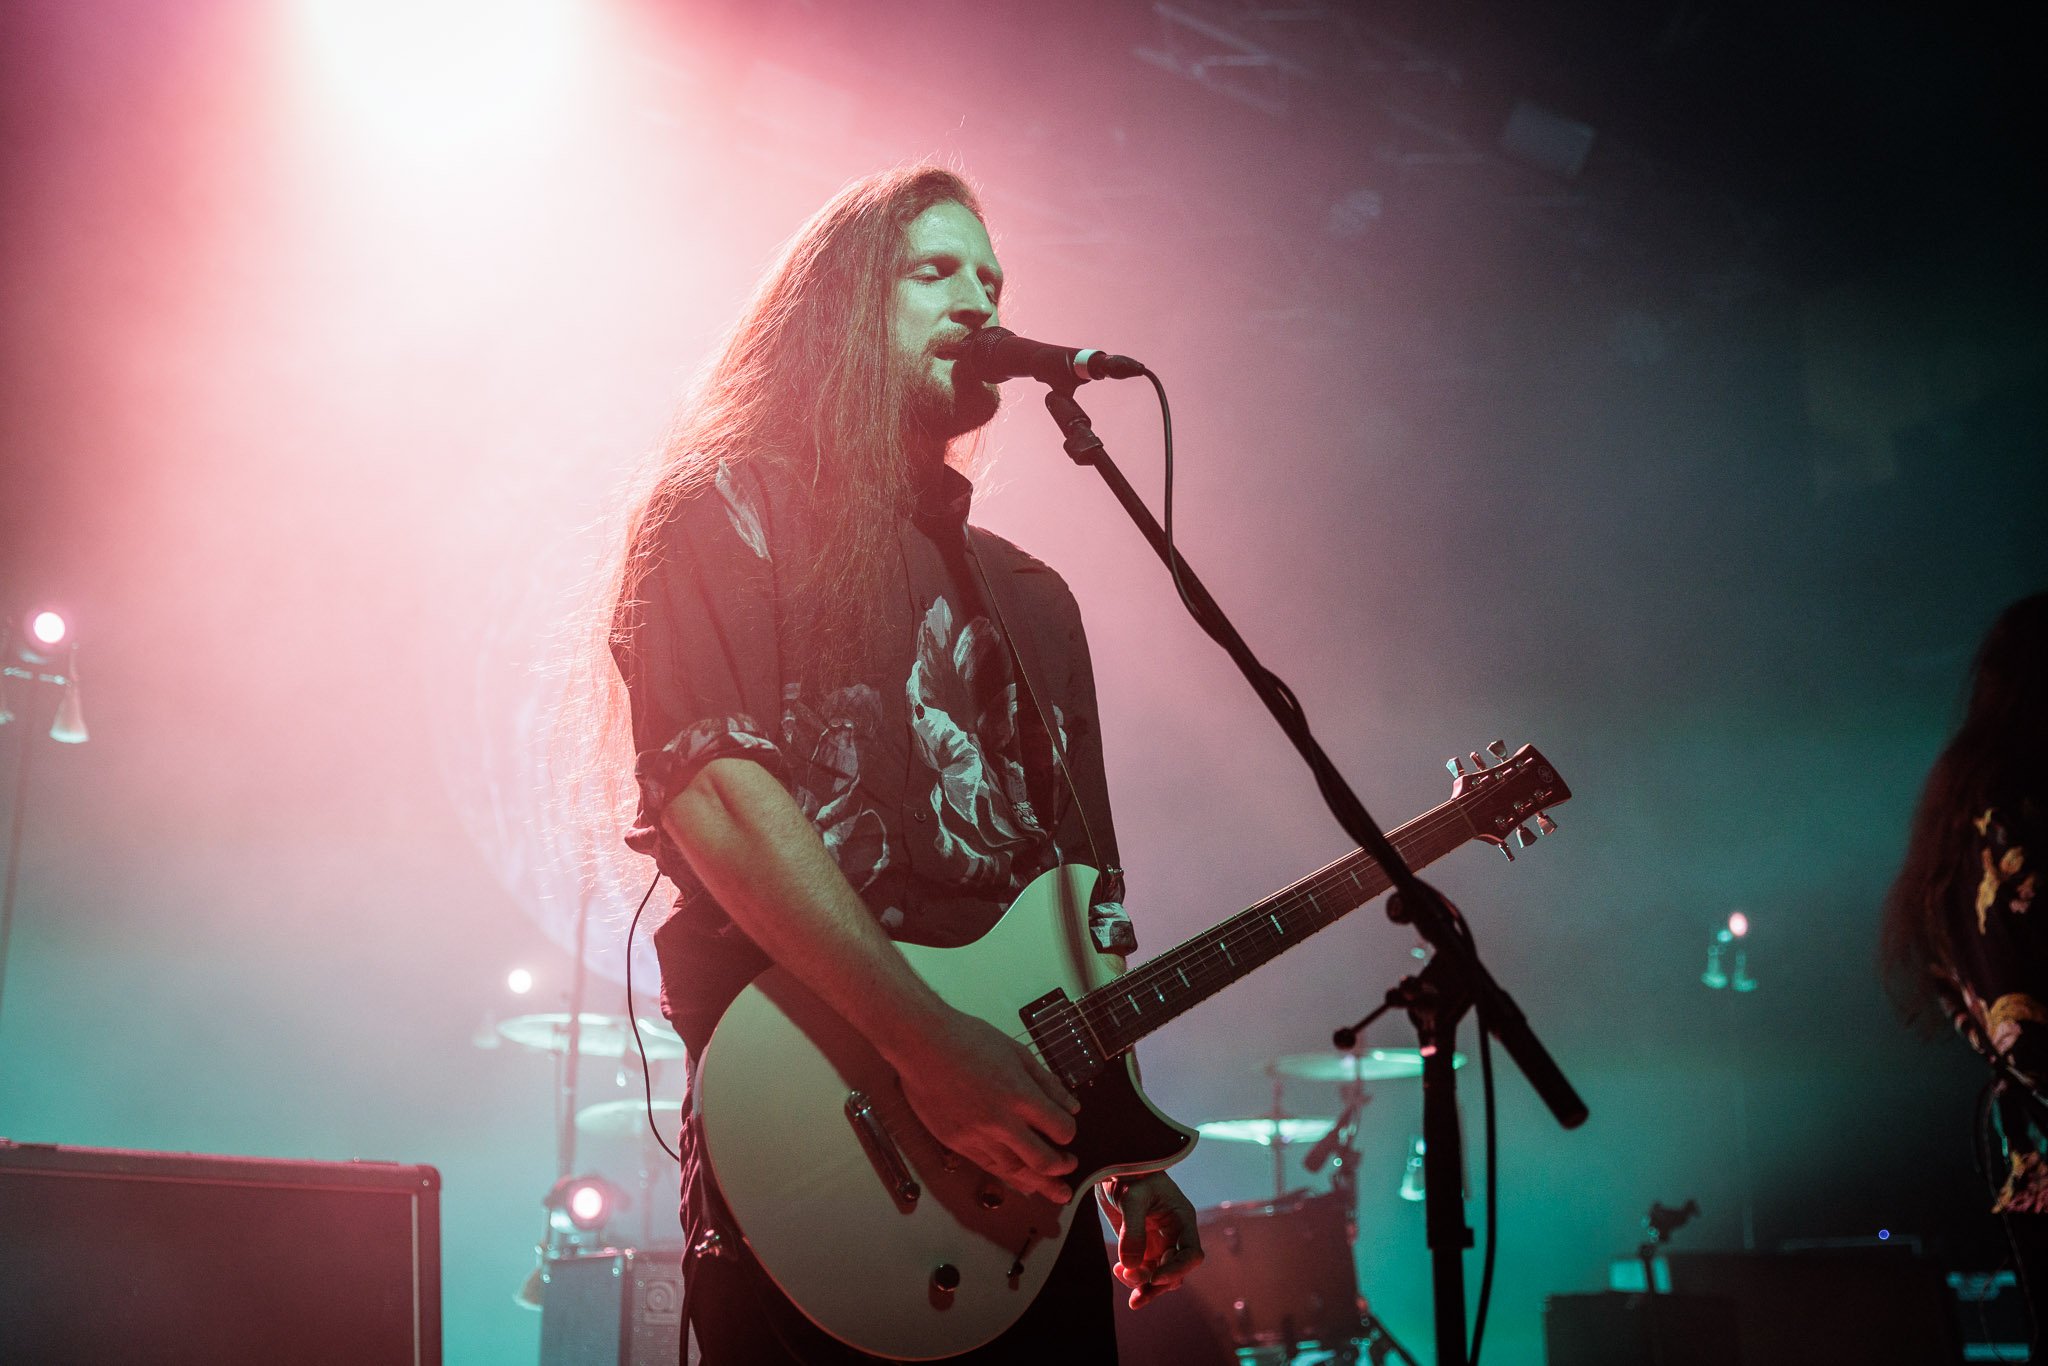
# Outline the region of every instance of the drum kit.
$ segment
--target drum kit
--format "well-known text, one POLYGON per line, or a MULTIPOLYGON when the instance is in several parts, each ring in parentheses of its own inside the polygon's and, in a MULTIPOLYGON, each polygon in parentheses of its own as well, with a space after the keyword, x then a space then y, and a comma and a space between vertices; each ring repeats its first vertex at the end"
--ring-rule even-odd
MULTIPOLYGON (((1212 1120, 1196 1126, 1203 1137, 1223 1143, 1259 1145, 1272 1153, 1274 1188, 1270 1200, 1226 1201, 1197 1213, 1206 1259, 1201 1272, 1184 1283, 1187 1308, 1202 1318, 1207 1340, 1234 1348, 1239 1362, 1272 1366, 1349 1365, 1362 1358, 1378 1366, 1393 1358, 1414 1366, 1415 1358, 1380 1324, 1357 1289, 1353 1253, 1358 1231, 1357 1140, 1370 1082, 1418 1078, 1423 1060, 1418 1049, 1361 1048, 1354 1051, 1294 1054, 1276 1058, 1263 1069, 1272 1083, 1272 1106, 1264 1114, 1212 1120), (1286 1110, 1284 1090, 1289 1082, 1336 1084, 1339 1114, 1297 1115, 1286 1110), (1289 1169, 1297 1153, 1311 1175, 1328 1168, 1330 1190, 1288 1188, 1289 1169)), ((679 1128, 681 1103, 629 1097, 588 1103, 575 1110, 574 1132, 595 1139, 639 1139, 641 1211, 656 1207, 654 1184, 672 1169, 656 1153, 650 1121, 664 1135, 679 1128)), ((576 1050, 582 1057, 623 1062, 644 1050, 650 1063, 684 1057, 683 1041, 662 1021, 585 1013, 576 1022, 576 1050)), ((570 1015, 548 1012, 506 1019, 495 1026, 502 1039, 561 1059, 569 1050, 570 1015)))
POLYGON ((1361 1048, 1353 1051, 1294 1054, 1275 1059, 1264 1068, 1272 1084, 1273 1105, 1265 1114, 1208 1121, 1196 1126, 1205 1139, 1263 1146, 1272 1153, 1274 1189, 1270 1200, 1230 1201, 1197 1212, 1206 1262, 1182 1288, 1214 1341, 1234 1347, 1239 1360, 1279 1366, 1325 1362, 1346 1366, 1363 1358, 1377 1366, 1393 1358, 1415 1366, 1415 1358, 1377 1321, 1357 1287, 1353 1252, 1358 1230, 1357 1147, 1361 1116, 1370 1098, 1366 1083, 1420 1077, 1423 1059, 1416 1049, 1361 1048), (1284 1091, 1288 1081, 1336 1084, 1341 1107, 1337 1115, 1296 1115, 1286 1109, 1284 1091), (1309 1174, 1328 1168, 1330 1190, 1288 1189, 1289 1169, 1297 1152, 1309 1174))
MULTIPOLYGON (((567 1075, 566 1060, 571 1051, 572 1015, 566 1011, 518 1016, 495 1023, 492 1047, 498 1039, 549 1055, 563 1071, 563 1091, 574 1111, 574 1121, 559 1137, 561 1174, 566 1179, 574 1167, 577 1136, 601 1140, 636 1140, 638 1206, 641 1213, 639 1247, 654 1244, 653 1214, 668 1203, 660 1197, 673 1182, 673 1163, 660 1153, 655 1134, 673 1136, 680 1125, 681 1102, 624 1098, 575 1105, 574 1078, 567 1075)), ((685 1057, 686 1047, 666 1021, 642 1015, 636 1019, 584 1011, 574 1018, 574 1051, 581 1059, 618 1064, 618 1085, 629 1083, 629 1061, 636 1064, 643 1051, 650 1066, 685 1057)), ((524 1290, 518 1300, 528 1308, 538 1307, 537 1297, 524 1290)), ((543 1246, 544 1255, 551 1251, 552 1236, 543 1246)))

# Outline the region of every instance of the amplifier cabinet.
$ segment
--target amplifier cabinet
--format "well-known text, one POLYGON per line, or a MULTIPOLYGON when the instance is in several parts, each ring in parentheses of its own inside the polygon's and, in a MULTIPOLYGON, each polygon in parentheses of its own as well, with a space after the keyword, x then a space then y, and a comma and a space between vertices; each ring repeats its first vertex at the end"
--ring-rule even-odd
POLYGON ((1724 1366, 1747 1366, 1739 1351, 1735 1306, 1728 1299, 1699 1295, 1606 1293, 1550 1295, 1545 1304, 1546 1366, 1724 1366))
POLYGON ((546 1265, 542 1309, 540 1366, 678 1366, 683 1336, 681 1246, 636 1249, 613 1248, 550 1259, 546 1265))
POLYGON ((172 1366, 291 1362, 296 1366, 439 1366, 441 1359, 439 1173, 431 1166, 357 1162, 328 1163, 23 1144, 0 1139, 0 1360, 62 1366, 144 1361, 172 1366))

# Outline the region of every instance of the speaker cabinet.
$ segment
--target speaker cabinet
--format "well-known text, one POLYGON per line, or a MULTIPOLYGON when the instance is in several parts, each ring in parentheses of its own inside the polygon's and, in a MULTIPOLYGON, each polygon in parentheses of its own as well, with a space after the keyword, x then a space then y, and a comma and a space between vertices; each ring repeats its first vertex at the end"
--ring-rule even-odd
POLYGON ((1711 1296, 1604 1292, 1595 1294, 1563 1294, 1547 1297, 1544 1325, 1547 1366, 1719 1366, 1741 1366, 1734 1305, 1726 1299, 1711 1296))
POLYGON ((540 1366, 677 1366, 683 1336, 681 1246, 640 1249, 613 1249, 553 1259, 548 1263, 542 1304, 540 1366))
POLYGON ((170 1366, 291 1361, 297 1366, 438 1366, 441 1360, 438 1174, 433 1167, 358 1162, 324 1163, 21 1144, 0 1140, 0 1356, 41 1366, 85 1366, 144 1361, 170 1366))

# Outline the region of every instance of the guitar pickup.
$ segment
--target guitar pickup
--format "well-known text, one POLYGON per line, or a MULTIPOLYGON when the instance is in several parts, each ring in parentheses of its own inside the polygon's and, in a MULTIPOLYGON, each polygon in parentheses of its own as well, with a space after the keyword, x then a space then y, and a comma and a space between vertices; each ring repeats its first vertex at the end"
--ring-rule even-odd
POLYGON ((850 1092, 845 1105, 845 1113, 858 1138, 895 1203, 902 1212, 909 1213, 921 1198, 921 1188, 904 1161, 898 1148, 888 1136, 872 1103, 862 1091, 850 1092))
POLYGON ((1104 1067, 1100 1048, 1079 1009, 1063 990, 1055 989, 1022 1007, 1019 1016, 1045 1064, 1071 1089, 1077 1089, 1091 1081, 1104 1067))

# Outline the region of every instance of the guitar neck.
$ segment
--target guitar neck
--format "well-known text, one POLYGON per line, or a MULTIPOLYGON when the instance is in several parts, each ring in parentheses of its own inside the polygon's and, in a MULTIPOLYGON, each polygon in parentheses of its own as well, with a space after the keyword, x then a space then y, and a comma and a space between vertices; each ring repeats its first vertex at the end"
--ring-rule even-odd
MULTIPOLYGON (((1391 882, 1383 867, 1359 849, 1084 996, 1077 1004, 1106 1057, 1118 1056, 1155 1030, 1389 889, 1391 882)), ((1428 865, 1477 834, 1456 799, 1415 818, 1389 834, 1390 843, 1412 869, 1428 865)))

